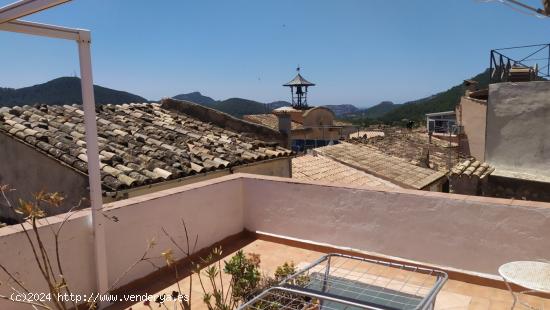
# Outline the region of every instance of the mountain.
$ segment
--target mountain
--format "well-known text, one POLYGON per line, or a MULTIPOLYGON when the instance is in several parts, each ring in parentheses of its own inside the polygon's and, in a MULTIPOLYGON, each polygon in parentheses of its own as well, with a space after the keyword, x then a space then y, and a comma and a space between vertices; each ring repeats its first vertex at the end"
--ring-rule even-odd
POLYGON ((173 97, 174 99, 190 101, 198 104, 207 106, 211 106, 216 105, 217 101, 210 97, 205 96, 203 95, 199 92, 191 92, 193 93, 183 94, 177 95, 173 97))
MULTIPOLYGON (((239 98, 232 98, 222 101, 218 101, 210 97, 202 95, 199 91, 190 93, 177 95, 173 97, 175 99, 184 100, 192 102, 212 108, 231 115, 240 118, 244 115, 251 114, 259 114, 270 113, 271 110, 278 107, 279 103, 284 103, 278 101, 266 104, 251 100, 239 98)), ((288 106, 288 103, 284 104, 288 106)))
POLYGON ((244 99, 240 98, 231 98, 226 100, 217 102, 212 108, 240 118, 244 115, 253 114, 263 114, 271 112, 266 104, 251 100, 244 99))
MULTIPOLYGON (((419 121, 423 121, 425 118, 425 114, 430 113, 454 110, 464 92, 462 83, 460 83, 447 90, 425 98, 405 103, 392 110, 380 117, 381 120, 387 123, 398 122, 404 119, 419 121)), ((477 81, 480 89, 487 88, 489 83, 489 69, 488 69, 470 79, 477 81)))
POLYGON ((377 118, 381 117, 394 110, 400 106, 399 104, 394 104, 393 102, 389 101, 384 101, 382 102, 369 108, 365 109, 364 113, 368 116, 367 117, 373 118, 377 118))
POLYGON ((377 119, 392 111, 400 106, 399 104, 395 104, 390 101, 383 101, 378 104, 368 108, 363 109, 359 109, 353 113, 346 115, 349 117, 360 117, 372 119, 377 119))
POLYGON ((353 105, 349 104, 342 104, 338 105, 324 105, 324 107, 328 108, 334 112, 337 117, 340 117, 349 114, 357 112, 359 109, 353 105))
MULTIPOLYGON (((203 95, 199 92, 193 92, 191 93, 177 95, 173 97, 174 99, 185 100, 189 101, 215 109, 240 118, 244 115, 261 114, 271 113, 272 110, 282 107, 291 105, 291 103, 286 101, 275 101, 268 103, 263 103, 251 100, 240 98, 232 98, 221 101, 217 101, 209 97, 203 95)), ((333 111, 336 115, 338 117, 354 112, 358 110, 355 106, 348 104, 344 104, 340 105, 331 105, 325 106, 333 111)))
MULTIPOLYGON (((357 124, 367 125, 374 123, 398 123, 405 119, 413 120, 418 122, 425 120, 425 114, 446 111, 454 110, 464 92, 462 82, 447 90, 431 96, 408 102, 401 104, 395 104, 389 101, 385 101, 366 109, 361 109, 353 113, 345 115, 345 119, 357 124)), ((489 83, 489 68, 483 72, 469 79, 479 82, 479 89, 487 88, 489 83)))
POLYGON ((268 103, 266 104, 269 110, 273 110, 278 108, 286 106, 290 106, 291 104, 290 102, 284 101, 273 101, 275 102, 268 103))
MULTIPOLYGON (((76 77, 61 77, 45 83, 17 89, 9 88, 0 88, 0 106, 30 105, 39 103, 42 104, 52 104, 56 105, 63 104, 82 104, 80 79, 76 77)), ((137 102, 147 102, 147 99, 131 93, 116 90, 94 85, 94 92, 96 104, 117 104, 137 102)))

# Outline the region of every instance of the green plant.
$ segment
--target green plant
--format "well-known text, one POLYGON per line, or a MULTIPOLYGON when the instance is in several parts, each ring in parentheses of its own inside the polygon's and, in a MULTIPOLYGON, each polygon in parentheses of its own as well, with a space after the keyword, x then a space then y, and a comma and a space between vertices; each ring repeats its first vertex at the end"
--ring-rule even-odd
POLYGON ((256 289, 260 281, 260 277, 261 277, 259 269, 260 261, 259 255, 251 253, 245 256, 244 251, 240 250, 225 264, 224 272, 231 275, 232 289, 233 297, 238 301, 242 301, 252 292, 256 289))
POLYGON ((209 310, 228 310, 236 308, 238 304, 231 292, 233 280, 230 282, 230 286, 225 289, 223 284, 221 263, 222 251, 221 247, 215 247, 206 259, 201 259, 203 265, 207 265, 203 273, 200 272, 201 264, 195 265, 195 271, 198 275, 200 284, 203 291, 203 301, 209 310), (211 291, 205 288, 202 276, 204 273, 211 287, 211 291))

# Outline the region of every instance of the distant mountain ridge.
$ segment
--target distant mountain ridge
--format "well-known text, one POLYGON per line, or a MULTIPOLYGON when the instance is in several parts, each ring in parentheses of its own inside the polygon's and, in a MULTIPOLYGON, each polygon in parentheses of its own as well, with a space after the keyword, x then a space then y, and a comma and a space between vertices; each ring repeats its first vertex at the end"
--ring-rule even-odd
POLYGON ((240 118, 244 115, 255 114, 261 114, 270 113, 272 110, 282 106, 287 106, 291 104, 285 101, 277 101, 270 103, 263 103, 251 100, 240 98, 230 98, 225 100, 219 101, 207 96, 205 96, 199 92, 193 92, 185 94, 181 94, 171 97, 180 100, 185 100, 209 107, 240 118))
MULTIPOLYGON (((401 104, 395 104, 388 101, 382 102, 376 105, 366 109, 362 109, 352 114, 345 115, 345 118, 357 124, 368 124, 374 121, 386 123, 398 123, 405 119, 420 122, 424 120, 427 113, 441 112, 454 110, 464 92, 462 82, 446 90, 430 96, 401 104)), ((489 68, 483 72, 469 79, 478 82, 479 89, 487 88, 489 83, 489 68)))
POLYGON ((381 117, 397 108, 401 105, 400 104, 396 104, 390 101, 383 101, 378 104, 368 108, 360 109, 352 113, 345 115, 348 117, 353 117, 351 116, 360 117, 375 119, 381 117))
MULTIPOLYGON (((0 88, 0 106, 8 106, 40 104, 60 105, 63 104, 81 104, 82 102, 80 78, 74 77, 61 77, 41 84, 17 89, 11 88, 0 88)), ((140 96, 123 91, 116 90, 96 85, 94 85, 94 93, 96 104, 117 104, 137 102, 147 102, 147 99, 140 96)))
MULTIPOLYGON (((463 83, 462 82, 444 91, 437 94, 402 104, 380 117, 381 120, 387 123, 395 122, 407 119, 417 121, 421 121, 425 120, 425 114, 439 112, 454 110, 464 93, 463 83)), ((478 86, 480 89, 487 88, 489 84, 489 69, 486 70, 469 79, 478 82, 478 86)))
POLYGON ((173 97, 175 99, 189 101, 202 105, 208 106, 212 106, 216 104, 217 101, 210 97, 202 95, 200 92, 196 91, 197 92, 192 92, 187 94, 183 94, 177 95, 173 97))
MULTIPOLYGON (((364 123, 364 120, 375 120, 386 123, 394 123, 406 119, 420 121, 424 119, 426 113, 454 110, 464 92, 461 82, 445 91, 420 99, 401 104, 395 104, 389 101, 385 101, 363 110, 349 104, 333 105, 325 105, 335 113, 338 118, 344 118, 357 123, 364 123)), ((80 104, 82 100, 80 79, 76 77, 61 77, 42 84, 17 89, 0 87, 0 106, 7 106, 41 104, 80 104)), ((198 92, 176 95, 174 99, 186 100, 210 107, 237 117, 249 114, 261 114, 268 113, 277 108, 291 105, 286 101, 276 101, 269 103, 262 103, 257 101, 240 98, 232 98, 219 101, 198 92)), ((137 102, 149 102, 146 98, 127 92, 94 85, 96 104, 117 104, 137 102)), ((489 85, 488 76, 488 69, 470 79, 478 82, 480 88, 485 88, 489 85)))
POLYGON ((328 108, 334 112, 337 117, 340 117, 349 114, 357 112, 359 110, 356 106, 349 104, 342 104, 338 105, 324 105, 324 107, 328 108))
MULTIPOLYGON (((237 117, 241 117, 244 115, 260 114, 271 113, 272 110, 282 107, 291 105, 291 103, 287 101, 276 101, 269 103, 263 103, 252 100, 240 98, 232 98, 220 101, 215 100, 198 92, 193 92, 185 94, 181 94, 171 97, 175 99, 191 101, 198 104, 213 108, 237 117)), ((332 110, 338 118, 339 117, 360 110, 352 104, 342 104, 340 105, 327 105, 323 106, 332 110)))

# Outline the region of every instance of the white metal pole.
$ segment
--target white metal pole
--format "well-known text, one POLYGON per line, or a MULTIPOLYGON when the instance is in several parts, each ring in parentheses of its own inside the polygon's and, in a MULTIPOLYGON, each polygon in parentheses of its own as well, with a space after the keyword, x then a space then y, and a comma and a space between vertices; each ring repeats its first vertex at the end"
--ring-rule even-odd
MULTIPOLYGON (((97 137, 97 128, 93 87, 90 44, 91 44, 91 36, 89 31, 80 31, 80 38, 78 41, 81 77, 81 83, 83 104, 86 135, 86 142, 91 206, 93 229, 97 292, 99 294, 107 293, 109 286, 105 240, 104 219, 102 213, 102 197, 100 173, 98 144, 97 137)), ((103 306, 99 305, 100 309, 103 306)))
POLYGON ((0 8, 0 24, 39 12, 47 9, 70 1, 71 0, 21 0, 6 6, 0 8))

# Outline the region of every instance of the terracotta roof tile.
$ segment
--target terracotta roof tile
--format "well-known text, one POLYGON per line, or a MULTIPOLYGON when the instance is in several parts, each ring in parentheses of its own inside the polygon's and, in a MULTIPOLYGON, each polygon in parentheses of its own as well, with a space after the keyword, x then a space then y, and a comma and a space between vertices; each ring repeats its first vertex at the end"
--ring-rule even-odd
MULTIPOLYGON (((101 173, 104 189, 109 190, 116 190, 134 187, 246 163, 291 155, 290 151, 275 145, 256 140, 234 132, 203 122, 173 111, 163 109, 157 104, 125 104, 97 106, 98 143, 100 151, 101 173)), ((8 108, 0 108, 0 132, 20 139, 36 149, 83 173, 87 173, 87 159, 83 113, 80 106, 50 106, 40 105, 8 108)))
MULTIPOLYGON (((244 119, 248 121, 256 123, 270 128, 278 131, 279 129, 279 125, 277 116, 273 114, 258 114, 254 115, 244 115, 243 118, 244 119)), ((302 124, 299 123, 292 120, 291 127, 292 130, 299 129, 303 128, 302 124)))
POLYGON ((495 169, 495 168, 491 166, 487 163, 482 163, 472 158, 473 159, 466 160, 458 164, 451 169, 450 174, 451 176, 470 177, 476 177, 482 179, 491 174, 495 169))
POLYGON ((389 181, 394 182, 405 187, 421 189, 444 177, 445 174, 430 169, 418 167, 399 158, 384 154, 376 149, 365 145, 352 144, 348 143, 343 143, 314 149, 316 153, 329 157, 335 160, 359 170, 363 171, 389 181))
POLYGON ((347 166, 332 159, 331 158, 319 155, 305 155, 292 159, 292 177, 297 179, 309 181, 321 181, 329 183, 356 185, 378 186, 382 186, 395 188, 399 188, 399 186, 354 168, 347 166))

